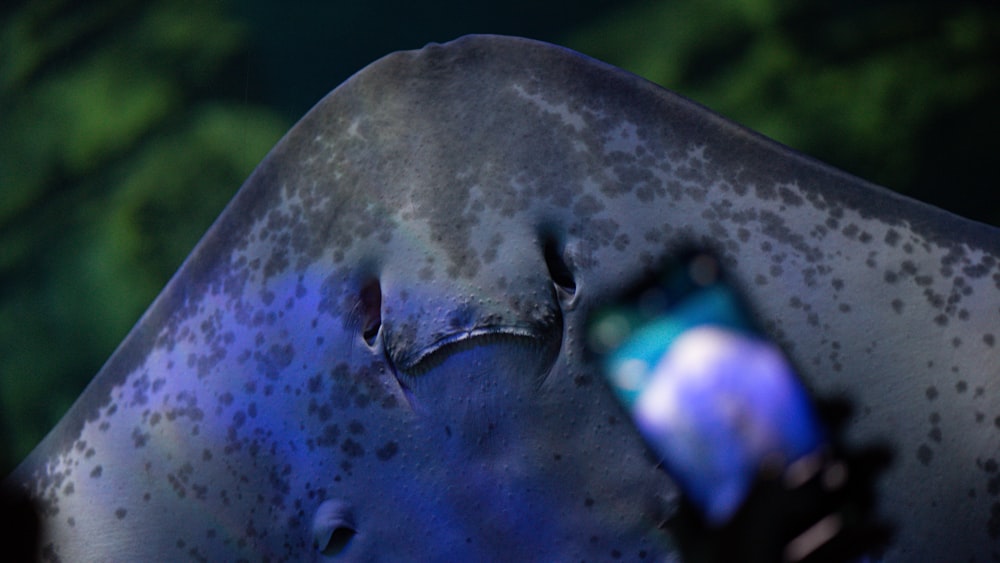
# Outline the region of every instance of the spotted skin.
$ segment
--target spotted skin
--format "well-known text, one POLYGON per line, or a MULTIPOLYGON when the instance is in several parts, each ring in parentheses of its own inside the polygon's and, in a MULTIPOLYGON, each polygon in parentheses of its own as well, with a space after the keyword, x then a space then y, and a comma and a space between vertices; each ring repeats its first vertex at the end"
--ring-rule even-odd
POLYGON ((879 490, 880 508, 899 528, 884 560, 994 560, 1000 556, 1000 232, 888 192, 790 151, 635 76, 564 49, 524 39, 479 36, 387 56, 346 81, 305 116, 268 155, 159 297, 63 420, 10 478, 42 501, 47 529, 42 558, 51 561, 187 559, 194 560, 665 560, 674 554, 674 540, 658 525, 676 509, 676 487, 651 459, 585 353, 581 335, 587 311, 682 245, 708 243, 715 249, 774 337, 787 347, 811 388, 824 393, 847 393, 859 407, 849 429, 851 440, 886 439, 898 454, 879 490))

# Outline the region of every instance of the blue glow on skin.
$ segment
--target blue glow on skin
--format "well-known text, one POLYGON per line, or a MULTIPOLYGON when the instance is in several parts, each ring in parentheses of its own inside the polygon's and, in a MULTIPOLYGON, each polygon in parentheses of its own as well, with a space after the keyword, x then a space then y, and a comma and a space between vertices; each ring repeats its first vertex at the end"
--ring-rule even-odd
POLYGON ((786 464, 814 451, 823 444, 823 434, 805 391, 799 384, 790 365, 776 346, 752 334, 738 318, 733 296, 721 285, 696 293, 668 315, 636 330, 627 341, 607 358, 610 377, 617 393, 628 405, 639 430, 692 501, 701 508, 707 520, 718 525, 728 520, 741 504, 762 464, 773 459, 786 464))

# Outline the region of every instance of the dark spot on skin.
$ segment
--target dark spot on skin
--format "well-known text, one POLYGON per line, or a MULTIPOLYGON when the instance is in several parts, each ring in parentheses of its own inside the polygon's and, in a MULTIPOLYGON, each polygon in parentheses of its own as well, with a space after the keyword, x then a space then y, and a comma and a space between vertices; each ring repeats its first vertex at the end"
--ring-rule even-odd
POLYGON ((935 427, 928 433, 928 437, 933 441, 937 443, 941 443, 942 439, 942 434, 940 428, 935 427))
POLYGON ((387 410, 396 408, 398 406, 398 402, 397 398, 393 395, 386 395, 381 402, 382 408, 387 410))
POLYGON ((885 243, 892 247, 895 247, 901 238, 898 232, 892 229, 889 229, 886 234, 884 240, 885 243))
POLYGON ((381 461, 386 461, 395 456, 398 452, 398 444, 394 441, 389 441, 380 448, 376 449, 376 457, 381 461))
POLYGON ((988 334, 984 334, 982 339, 985 344, 990 347, 993 347, 995 343, 995 338, 993 334, 991 333, 986 333, 988 334))
POLYGON ((584 506, 589 508, 589 507, 593 506, 594 502, 593 498, 587 497, 584 501, 584 506))
POLYGON ((307 381, 307 389, 309 393, 317 393, 322 390, 322 375, 318 373, 311 377, 307 381))
POLYGON ((120 507, 115 511, 115 515, 119 520, 124 519, 127 514, 127 510, 124 508, 120 507))
POLYGON ((936 399, 938 395, 938 391, 935 386, 931 386, 926 389, 925 394, 928 400, 932 400, 936 399))
POLYGON ((963 380, 961 380, 956 383, 955 387, 957 392, 959 393, 963 393, 967 390, 968 386, 966 382, 963 380))
POLYGON ((352 434, 359 435, 364 433, 364 427, 360 421, 356 420, 351 420, 348 426, 348 431, 352 434))
POLYGON ((364 455, 364 449, 361 444, 349 438, 348 438, 342 443, 341 450, 351 458, 361 457, 364 455))
POLYGON ((899 279, 896 273, 891 271, 886 271, 884 275, 884 281, 888 283, 893 284, 899 279))
POLYGON ((991 514, 987 524, 988 526, 987 530, 990 537, 994 539, 1000 538, 1000 502, 994 502, 991 506, 991 514))
POLYGON ((894 311, 898 314, 902 313, 904 306, 904 304, 899 298, 892 300, 891 305, 894 311))
POLYGON ((322 436, 318 437, 316 440, 317 445, 324 447, 334 447, 336 444, 339 438, 340 431, 336 424, 331 425, 327 425, 324 427, 322 436))
POLYGON ((917 458, 923 466, 928 466, 931 462, 933 458, 933 452, 926 444, 922 444, 918 449, 916 454, 917 458))
POLYGON ((139 428, 135 428, 133 431, 132 436, 134 443, 134 448, 141 448, 145 446, 148 440, 150 435, 146 433, 141 432, 139 428))
POLYGON ((277 379, 282 371, 289 366, 294 358, 295 353, 291 342, 284 345, 272 344, 266 353, 262 353, 258 351, 254 353, 254 358, 257 362, 257 371, 269 379, 273 380, 277 379))
POLYGON ((93 478, 97 478, 101 477, 102 473, 103 470, 101 465, 97 465, 90 473, 90 477, 93 478))

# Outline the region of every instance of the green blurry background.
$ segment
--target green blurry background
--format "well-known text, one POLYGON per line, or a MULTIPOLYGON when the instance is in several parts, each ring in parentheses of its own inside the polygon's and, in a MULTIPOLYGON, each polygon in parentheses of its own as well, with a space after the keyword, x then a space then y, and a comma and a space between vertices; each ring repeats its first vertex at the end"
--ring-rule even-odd
POLYGON ((529 0, 424 2, 395 0, 305 2, 194 0, 6 1, 0 9, 0 476, 38 442, 72 403, 264 154, 307 108, 351 74, 386 53, 475 32, 516 34, 563 44, 645 76, 756 130, 855 174, 980 221, 1000 224, 994 178, 987 171, 998 151, 1000 80, 997 65, 1000 19, 996 2, 772 0, 529 0))

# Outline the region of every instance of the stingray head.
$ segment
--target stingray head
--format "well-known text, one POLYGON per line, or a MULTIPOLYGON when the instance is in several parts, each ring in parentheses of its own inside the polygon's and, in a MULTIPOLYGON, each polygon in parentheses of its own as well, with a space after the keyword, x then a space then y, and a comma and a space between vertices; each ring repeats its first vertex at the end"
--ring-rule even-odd
MULTIPOLYGON (((335 442, 297 475, 301 490, 322 488, 323 494, 300 504, 316 511, 314 547, 324 555, 437 556, 463 554, 512 558, 643 557, 670 548, 669 537, 660 527, 673 508, 675 489, 653 460, 586 355, 582 338, 587 311, 627 273, 637 274, 643 265, 637 252, 623 252, 631 235, 618 212, 607 174, 638 170, 635 129, 600 98, 573 97, 571 87, 558 98, 515 58, 497 56, 488 40, 390 55, 335 90, 294 128, 252 177, 234 205, 257 219, 244 239, 252 242, 231 263, 267 263, 282 255, 270 285, 295 278, 319 314, 297 321, 319 346, 304 375, 313 378, 306 407, 305 441, 315 444, 335 442), (629 152, 617 170, 612 161, 629 152)), ((614 88, 580 69, 593 63, 558 50, 526 51, 541 59, 526 67, 593 81, 584 90, 614 88)))

